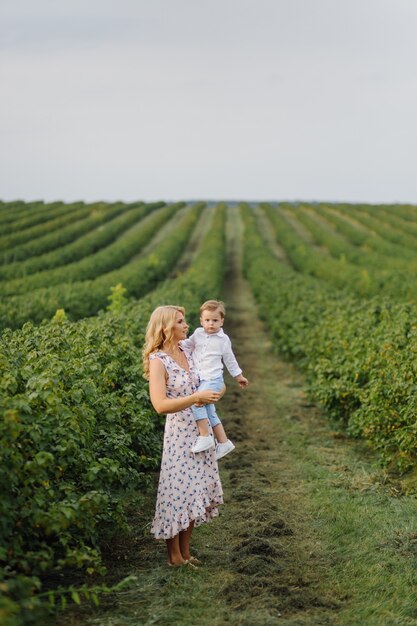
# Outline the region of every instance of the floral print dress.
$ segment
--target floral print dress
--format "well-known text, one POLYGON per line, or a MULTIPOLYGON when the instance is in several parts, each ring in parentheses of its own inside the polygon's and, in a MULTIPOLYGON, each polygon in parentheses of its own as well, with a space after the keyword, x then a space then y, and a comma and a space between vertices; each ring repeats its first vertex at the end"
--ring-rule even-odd
MULTIPOLYGON (((214 449, 194 454, 191 450, 198 435, 198 429, 190 407, 189 408, 166 416, 163 449, 155 515, 151 530, 157 539, 169 539, 186 529, 194 519, 196 527, 218 515, 217 505, 223 503, 222 490, 214 449)), ((160 351, 150 354, 150 359, 160 358, 166 370, 167 397, 174 398, 191 395, 197 390, 199 380, 190 355, 184 348, 190 371, 183 370, 167 353, 160 351)))

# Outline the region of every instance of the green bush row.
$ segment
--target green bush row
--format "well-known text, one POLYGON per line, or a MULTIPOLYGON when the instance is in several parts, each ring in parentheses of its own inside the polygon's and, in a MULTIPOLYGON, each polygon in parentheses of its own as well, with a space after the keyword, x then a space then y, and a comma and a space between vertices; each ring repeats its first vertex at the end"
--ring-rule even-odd
POLYGON ((384 224, 383 220, 378 210, 378 206, 368 205, 353 205, 349 208, 343 204, 341 209, 344 213, 353 217, 354 219, 396 246, 399 254, 403 253, 402 247, 408 248, 414 252, 417 245, 417 239, 413 236, 390 224, 384 224))
POLYGON ((341 421, 351 434, 364 438, 378 451, 384 464, 403 472, 417 467, 417 423, 415 418, 417 405, 417 307, 404 304, 397 304, 381 296, 364 301, 335 289, 316 279, 296 272, 288 265, 277 260, 267 248, 257 229, 253 213, 246 205, 242 208, 245 224, 245 271, 259 305, 261 315, 267 322, 275 344, 281 352, 295 359, 305 371, 312 395, 324 405, 332 417, 341 421))
POLYGON ((7 280, 35 272, 54 265, 47 265, 49 257, 58 261, 57 265, 63 265, 66 261, 60 262, 59 257, 60 250, 65 251, 67 247, 73 245, 92 231, 100 232, 102 226, 106 226, 106 222, 114 220, 118 215, 123 214, 127 211, 127 206, 121 203, 113 204, 92 205, 89 214, 84 219, 71 222, 67 225, 30 240, 5 253, 2 259, 7 261, 0 266, 0 278, 7 280))
POLYGON ((412 302, 417 298, 417 288, 413 272, 384 268, 362 267, 348 261, 345 255, 335 258, 326 251, 305 241, 282 215, 278 210, 267 203, 262 203, 262 207, 265 211, 274 230, 277 241, 284 249, 294 268, 301 273, 313 276, 336 288, 353 294, 359 297, 369 298, 381 293, 394 298, 412 302))
POLYGON ((387 205, 387 209, 399 216, 406 221, 410 222, 415 224, 417 220, 417 205, 402 205, 397 204, 393 205, 387 205))
POLYGON ((20 218, 21 216, 30 212, 40 211, 45 206, 45 202, 40 200, 27 202, 20 200, 8 201, 0 200, 0 232, 2 232, 3 227, 8 223, 20 218))
MULTIPOLYGON (((70 243, 65 243, 60 238, 60 231, 49 236, 55 237, 54 248, 50 252, 40 253, 39 247, 36 252, 37 256, 32 256, 32 250, 28 250, 30 257, 24 260, 0 267, 0 279, 11 280, 72 263, 97 252, 102 248, 110 244, 119 236, 139 219, 149 212, 162 207, 166 203, 160 202, 145 204, 141 202, 118 206, 114 208, 107 207, 93 212, 91 219, 95 221, 94 231, 87 232, 70 243)), ((27 244, 18 248, 18 255, 22 257, 24 247, 31 245, 27 244)), ((41 240, 35 240, 34 245, 41 240)))
POLYGON ((414 220, 405 219, 402 213, 399 209, 400 208, 395 206, 391 207, 382 205, 378 207, 378 216, 384 224, 392 225, 394 228, 413 236, 413 237, 417 237, 417 214, 414 210, 414 220))
POLYGON ((18 246, 39 237, 43 236, 74 222, 88 217, 90 210, 86 205, 80 203, 79 205, 62 206, 56 212, 55 216, 44 220, 43 222, 20 230, 16 226, 11 233, 0 237, 0 249, 4 251, 1 256, 1 263, 8 263, 16 260, 14 250, 18 246))
POLYGON ((102 275, 95 279, 62 284, 32 291, 29 296, 22 294, 11 296, 0 303, 0 328, 17 328, 27 321, 39 322, 46 318, 50 318, 57 309, 64 308, 72 320, 94 315, 107 304, 107 298, 112 286, 122 282, 130 295, 139 299, 165 278, 173 267, 187 243, 188 239, 204 205, 200 203, 188 210, 162 242, 155 246, 149 254, 134 260, 120 268, 102 275))
MULTIPOLYGON (((398 263, 402 260, 415 261, 415 256, 412 249, 399 245, 399 241, 392 241, 390 225, 403 234, 404 228, 410 235, 413 226, 411 222, 407 222, 395 211, 379 205, 346 205, 323 203, 298 203, 294 205, 287 203, 281 203, 280 206, 289 210, 299 219, 303 221, 304 225, 310 230, 315 228, 313 222, 309 222, 305 212, 316 213, 326 221, 330 226, 336 228, 336 233, 347 239, 346 245, 350 244, 358 248, 356 252, 359 259, 374 265, 379 261, 383 266, 387 266, 391 260, 398 263), (377 218, 379 228, 378 232, 369 225, 361 224, 360 217, 373 216, 377 218)), ((413 243, 414 247, 417 243, 417 239, 413 243)), ((351 249, 350 254, 355 254, 351 249)))
POLYGON ((326 216, 322 222, 315 219, 315 212, 320 218, 324 218, 316 209, 307 205, 302 205, 293 210, 293 214, 296 218, 309 232, 313 238, 315 244, 324 246, 333 257, 338 258, 344 257, 351 263, 375 270, 384 269, 397 269, 414 273, 417 269, 416 253, 407 248, 402 248, 399 253, 398 246, 387 241, 377 235, 365 237, 361 247, 351 243, 341 234, 332 230, 328 223, 332 221, 326 216))
POLYGON ((104 538, 115 534, 126 525, 126 513, 132 505, 139 506, 138 497, 148 485, 148 475, 159 464, 161 445, 161 419, 152 410, 141 368, 141 352, 146 324, 153 309, 160 304, 182 304, 198 319, 199 304, 205 299, 219 296, 223 279, 224 257, 225 207, 219 206, 209 231, 205 236, 191 268, 175 279, 164 282, 155 292, 135 303, 126 304, 120 310, 70 324, 62 315, 56 315, 54 321, 36 327, 28 323, 19 331, 6 331, 1 338, 1 361, 3 369, 1 405, 5 420, 1 423, 0 504, 1 558, 8 563, 1 573, 0 585, 3 591, 0 609, 8 626, 39 623, 42 607, 52 600, 51 583, 64 593, 74 568, 91 575, 103 571, 100 555, 100 544, 104 538))
MULTIPOLYGON (((130 225, 129 229, 109 245, 77 261, 32 274, 26 277, 0 283, 0 294, 9 295, 24 293, 45 287, 92 279, 120 267, 129 262, 134 255, 138 254, 146 244, 162 226, 166 220, 170 219, 177 209, 181 208, 184 204, 178 203, 160 209, 142 223, 141 220, 153 210, 154 206, 150 205, 143 205, 129 212, 123 221, 117 220, 116 229, 122 223, 124 230, 130 225)), ((90 233, 90 241, 97 238, 90 233)), ((100 235, 100 231, 98 230, 94 235, 100 235)), ((115 231, 114 224, 111 233, 115 231)))
POLYGON ((330 283, 340 289, 352 290, 361 295, 367 295, 372 286, 368 271, 351 264, 343 256, 339 259, 332 257, 325 251, 304 240, 295 229, 279 211, 268 203, 262 203, 261 207, 265 212, 272 227, 278 243, 282 246, 294 268, 299 272, 319 278, 330 283))
POLYGON ((73 207, 79 207, 86 204, 82 201, 67 204, 61 201, 48 203, 39 200, 39 201, 26 202, 22 201, 2 202, 0 206, 0 234, 7 234, 15 230, 32 226, 47 221, 58 214, 69 210, 73 207))
MULTIPOLYGON (((346 238, 351 245, 357 249, 355 261, 355 251, 351 249, 345 253, 346 257, 359 264, 367 265, 371 267, 383 267, 402 270, 406 269, 408 273, 414 273, 416 269, 415 253, 407 248, 401 248, 396 244, 383 239, 381 235, 366 228, 361 228, 360 223, 351 223, 349 215, 336 210, 338 205, 330 205, 316 204, 313 209, 335 229, 337 233, 346 238)), ((394 221, 397 226, 409 231, 408 226, 412 224, 398 215, 390 212, 390 220, 394 221)), ((389 210, 381 211, 381 218, 385 219, 389 210)))

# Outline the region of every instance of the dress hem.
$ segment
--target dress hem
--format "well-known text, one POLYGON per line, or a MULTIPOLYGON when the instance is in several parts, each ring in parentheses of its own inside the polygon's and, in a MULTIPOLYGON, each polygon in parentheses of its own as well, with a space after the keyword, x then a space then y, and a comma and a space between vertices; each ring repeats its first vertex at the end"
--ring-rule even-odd
POLYGON ((162 540, 171 539, 181 532, 187 529, 192 522, 195 521, 195 527, 197 527, 204 523, 208 523, 219 515, 218 506, 223 504, 223 499, 222 495, 218 495, 211 503, 204 507, 204 511, 186 511, 176 520, 172 521, 168 528, 164 531, 164 523, 161 523, 161 518, 154 517, 151 529, 151 534, 153 534, 155 539, 162 540))

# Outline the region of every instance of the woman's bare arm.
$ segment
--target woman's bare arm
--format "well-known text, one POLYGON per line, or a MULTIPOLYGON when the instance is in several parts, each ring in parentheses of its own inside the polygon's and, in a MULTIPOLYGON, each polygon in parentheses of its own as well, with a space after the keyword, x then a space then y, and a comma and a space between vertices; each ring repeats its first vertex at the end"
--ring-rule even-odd
POLYGON ((158 359, 152 359, 150 362, 149 385, 150 397, 152 404, 158 413, 174 413, 185 409, 200 401, 206 403, 217 402, 223 394, 210 390, 206 390, 194 393, 188 396, 177 398, 168 398, 166 394, 166 372, 163 363, 158 359))

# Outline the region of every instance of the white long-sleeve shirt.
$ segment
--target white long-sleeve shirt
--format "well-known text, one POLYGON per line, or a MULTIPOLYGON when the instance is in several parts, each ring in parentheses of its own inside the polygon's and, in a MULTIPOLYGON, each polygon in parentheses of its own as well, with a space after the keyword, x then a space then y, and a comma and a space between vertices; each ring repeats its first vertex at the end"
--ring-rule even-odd
POLYGON ((207 334, 202 327, 198 327, 188 339, 181 341, 181 345, 191 350, 195 367, 196 367, 201 380, 211 380, 223 375, 223 363, 225 364, 231 376, 235 377, 242 373, 231 347, 231 341, 221 328, 217 333, 207 334))

